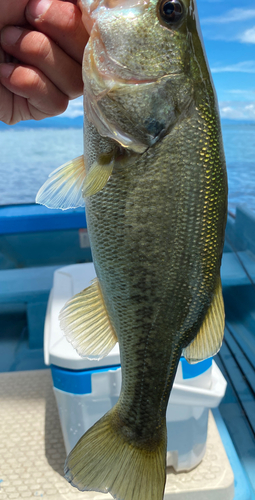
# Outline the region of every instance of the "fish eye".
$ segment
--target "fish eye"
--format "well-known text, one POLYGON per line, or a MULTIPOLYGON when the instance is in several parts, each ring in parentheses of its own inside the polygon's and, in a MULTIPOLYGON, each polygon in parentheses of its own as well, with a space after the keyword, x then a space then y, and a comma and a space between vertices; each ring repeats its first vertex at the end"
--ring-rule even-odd
POLYGON ((158 9, 158 13, 160 17, 166 24, 173 25, 178 23, 182 18, 184 13, 184 9, 183 4, 180 0, 161 0, 159 3, 158 9))

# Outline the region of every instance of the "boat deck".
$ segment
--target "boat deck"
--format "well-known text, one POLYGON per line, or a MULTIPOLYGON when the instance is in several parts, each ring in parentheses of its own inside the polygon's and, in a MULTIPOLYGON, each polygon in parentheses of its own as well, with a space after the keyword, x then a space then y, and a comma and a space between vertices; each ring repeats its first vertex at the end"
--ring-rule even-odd
MULTIPOLYGON (((0 374, 0 496, 1 500, 41 497, 45 500, 73 500, 77 499, 98 500, 106 500, 112 496, 93 492, 81 493, 66 482, 63 476, 64 461, 66 455, 52 385, 50 370, 39 370, 8 373, 0 374)), ((232 469, 235 473, 235 500, 252 500, 248 485, 230 439, 224 428, 224 424, 216 409, 215 417, 224 445, 222 443, 212 413, 209 417, 207 448, 206 453, 202 461, 196 468, 189 472, 176 473, 172 468, 168 468, 165 496, 166 500, 233 500, 234 490, 234 479, 232 469), (228 452, 228 459, 225 451, 225 447, 228 452)))

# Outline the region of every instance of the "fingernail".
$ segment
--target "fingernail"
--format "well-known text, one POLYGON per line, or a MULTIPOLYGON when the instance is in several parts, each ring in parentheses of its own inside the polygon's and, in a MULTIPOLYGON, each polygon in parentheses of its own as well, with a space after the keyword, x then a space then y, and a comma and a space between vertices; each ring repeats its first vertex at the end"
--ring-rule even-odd
POLYGON ((7 45, 14 45, 20 37, 23 31, 21 28, 11 27, 7 27, 9 28, 5 28, 1 33, 1 43, 7 45))
POLYGON ((30 16, 32 16, 35 20, 41 18, 46 12, 49 8, 52 2, 52 0, 31 0, 28 5, 27 8, 30 16))
POLYGON ((14 69, 15 66, 12 64, 0 64, 0 76, 5 78, 9 78, 14 69))

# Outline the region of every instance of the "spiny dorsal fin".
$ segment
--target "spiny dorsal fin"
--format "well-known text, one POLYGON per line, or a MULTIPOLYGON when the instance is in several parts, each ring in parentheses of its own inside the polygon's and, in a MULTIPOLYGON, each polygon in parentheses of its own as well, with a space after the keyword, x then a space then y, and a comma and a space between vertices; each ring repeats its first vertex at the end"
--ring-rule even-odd
POLYGON ((61 311, 59 316, 61 329, 63 330, 67 339, 73 346, 80 356, 90 359, 100 359, 106 356, 112 349, 118 340, 109 318, 100 287, 98 277, 92 281, 90 286, 69 300, 61 311))
POLYGON ((220 277, 218 282, 212 302, 207 312, 202 325, 197 335, 190 345, 183 350, 183 355, 189 363, 195 363, 207 358, 215 355, 221 347, 224 333, 225 317, 221 282, 220 277))
POLYGON ((84 160, 83 155, 61 166, 51 173, 48 179, 39 190, 36 197, 36 203, 44 205, 50 208, 61 209, 76 208, 80 206, 84 206, 84 200, 82 196, 82 187, 85 177, 85 171, 84 160))
POLYGON ((99 156, 98 161, 94 162, 91 166, 85 178, 82 191, 83 191, 83 196, 86 197, 91 196, 97 193, 103 189, 112 173, 115 159, 113 154, 103 154, 99 156))

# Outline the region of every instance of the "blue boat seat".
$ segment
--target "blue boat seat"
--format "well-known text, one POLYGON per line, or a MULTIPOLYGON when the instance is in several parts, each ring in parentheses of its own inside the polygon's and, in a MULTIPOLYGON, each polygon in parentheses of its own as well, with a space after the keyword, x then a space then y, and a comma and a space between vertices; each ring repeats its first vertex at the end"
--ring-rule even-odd
POLYGON ((50 291, 52 287, 54 271, 61 266, 44 266, 46 267, 0 270, 0 313, 9 312, 13 312, 22 308, 26 310, 27 315, 29 338, 29 347, 35 349, 41 348, 43 344, 44 322, 47 304, 50 291))
POLYGON ((246 251, 241 251, 234 253, 230 252, 228 253, 223 253, 221 272, 222 284, 224 286, 234 286, 251 284, 251 281, 248 276, 248 274, 253 281, 255 280, 255 257, 253 253, 248 250, 246 251))

